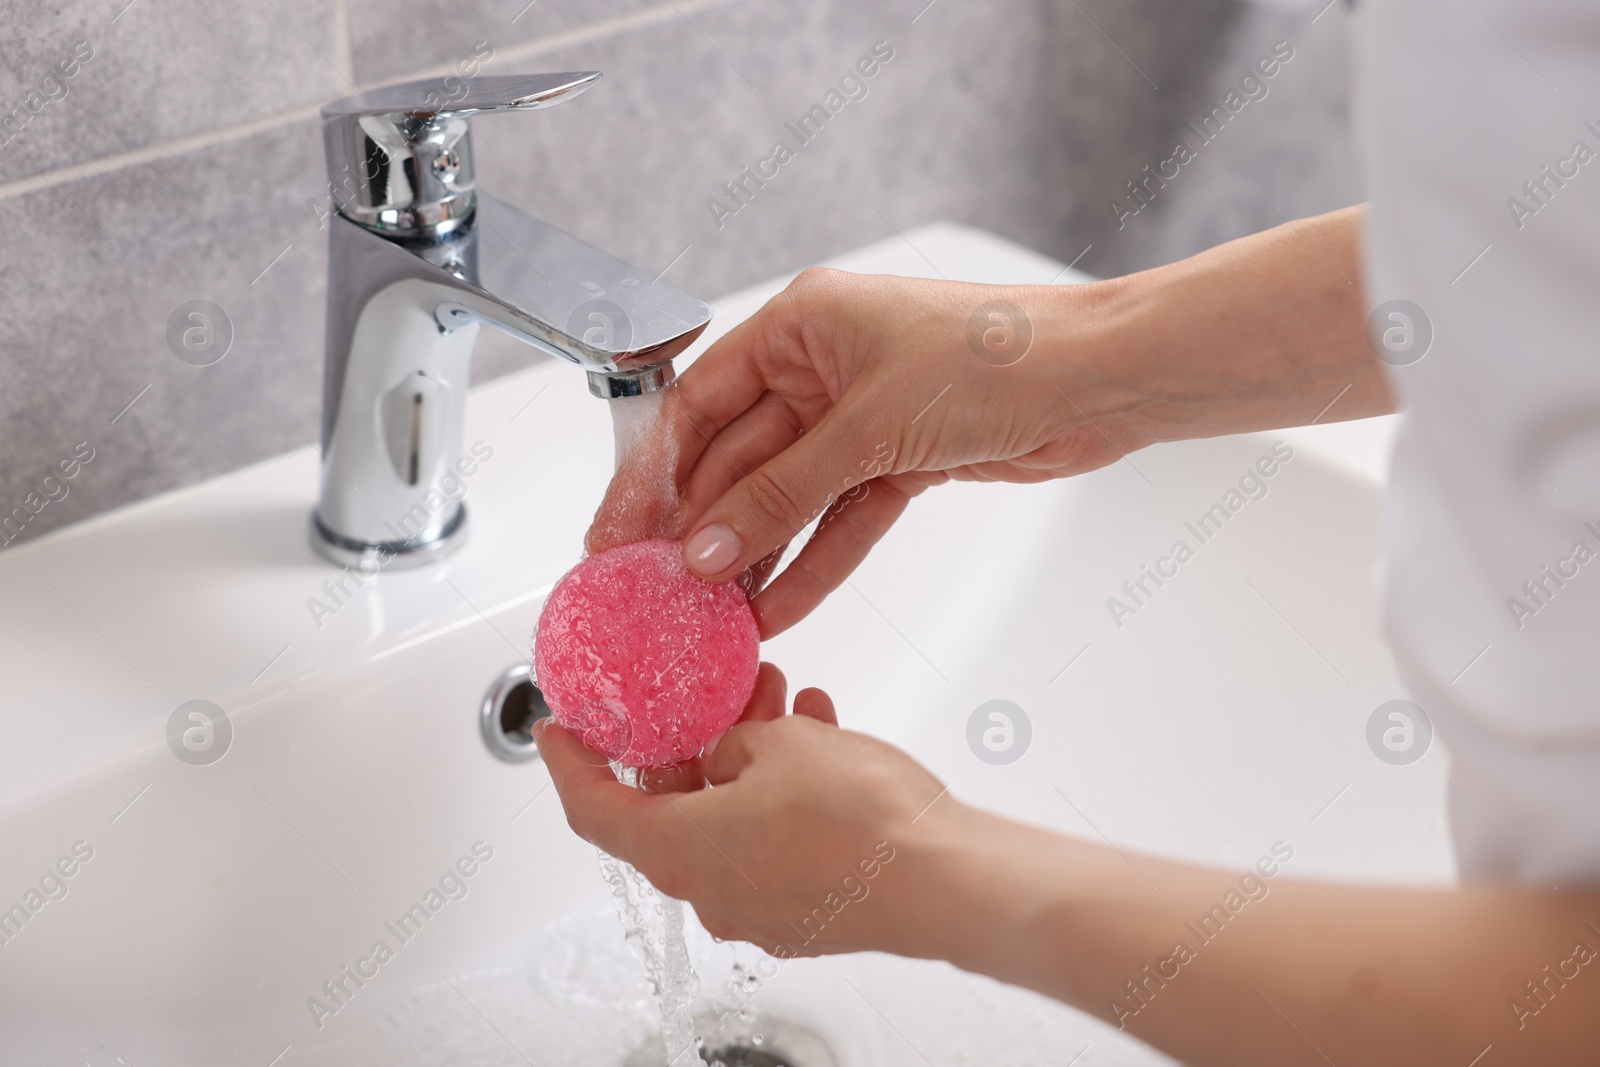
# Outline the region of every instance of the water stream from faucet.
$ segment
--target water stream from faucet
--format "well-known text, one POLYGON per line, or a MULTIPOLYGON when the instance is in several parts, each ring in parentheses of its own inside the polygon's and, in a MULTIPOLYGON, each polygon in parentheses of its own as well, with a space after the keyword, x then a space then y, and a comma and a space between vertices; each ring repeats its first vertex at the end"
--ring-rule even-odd
MULTIPOLYGON (((682 902, 662 894, 631 865, 601 851, 600 867, 611 892, 629 946, 641 961, 660 1007, 664 1045, 662 1062, 669 1067, 697 1067, 702 1063, 690 1006, 698 990, 698 979, 688 958, 682 902)), ((615 521, 627 523, 629 539, 681 535, 674 527, 679 507, 675 478, 677 446, 662 416, 667 393, 658 391, 638 397, 607 401, 613 418, 617 470, 629 467, 629 476, 613 483, 615 521)), ((639 771, 613 762, 619 781, 637 788, 639 771)))
MULTIPOLYGON (((700 984, 688 957, 682 902, 660 893, 647 879, 629 864, 601 851, 600 868, 609 887, 630 948, 642 962, 659 1006, 662 1021, 663 1063, 670 1067, 688 1067, 701 1064, 691 1010, 691 1006, 700 984)), ((620 782, 637 787, 638 771, 613 763, 620 782)))
POLYGON ((678 455, 677 441, 664 415, 671 389, 606 401, 612 417, 617 473, 608 489, 607 506, 595 532, 610 545, 659 537, 681 539, 684 533, 675 478, 678 455))

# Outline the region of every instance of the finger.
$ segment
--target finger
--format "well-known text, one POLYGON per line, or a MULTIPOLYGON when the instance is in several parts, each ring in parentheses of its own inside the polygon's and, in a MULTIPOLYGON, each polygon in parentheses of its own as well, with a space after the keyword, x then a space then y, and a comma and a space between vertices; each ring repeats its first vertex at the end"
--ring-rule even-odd
POLYGON ((783 395, 768 390, 753 405, 711 438, 693 467, 686 470, 682 496, 691 520, 696 518, 748 474, 780 453, 800 436, 804 427, 801 417, 783 395))
POLYGON ((794 704, 794 715, 809 717, 837 727, 838 721, 835 706, 830 696, 822 690, 814 687, 801 690, 796 696, 794 704))
POLYGON ((640 840, 649 840, 665 828, 665 798, 648 794, 619 782, 605 757, 583 745, 578 737, 546 718, 535 725, 533 735, 567 815, 570 827, 581 837, 610 854, 638 865, 640 840))
POLYGON ((684 471, 692 468, 715 437, 736 418, 757 404, 769 387, 765 368, 771 365, 776 338, 781 336, 782 301, 777 297, 712 344, 678 377, 673 388, 682 407, 683 421, 695 431, 679 438, 684 471))
POLYGON ((702 757, 702 764, 708 783, 714 787, 724 785, 734 780, 754 759, 753 743, 761 730, 770 726, 770 722, 753 720, 738 722, 721 736, 716 747, 702 757))
POLYGON ((854 488, 825 512, 813 534, 790 564, 751 602, 763 640, 772 638, 804 618, 849 577, 904 511, 911 499, 898 480, 878 478, 854 488))
MULTIPOLYGON (((773 663, 759 663, 756 682, 750 699, 738 722, 770 721, 781 717, 785 714, 787 683, 781 671, 773 663)), ((699 770, 702 776, 702 781, 711 784, 705 769, 727 732, 723 732, 707 741, 700 758, 699 770)))
POLYGON ((646 768, 639 772, 639 788, 648 793, 658 794, 694 792, 704 787, 705 779, 698 756, 665 768, 646 768))
POLYGON ((873 439, 854 413, 835 407, 820 422, 778 455, 744 477, 702 515, 685 541, 685 560, 691 569, 709 580, 724 580, 751 566, 796 535, 840 495, 862 481, 862 468, 873 464, 876 451, 868 442, 873 439))
POLYGON ((776 569, 789 545, 785 543, 741 574, 735 579, 751 601, 761 593, 776 569))
POLYGON ((774 664, 764 662, 759 665, 756 683, 751 697, 739 721, 744 722, 773 720, 781 717, 785 714, 787 685, 785 676, 774 664))
MULTIPOLYGON (((801 434, 805 426, 799 415, 783 395, 769 388, 749 407, 704 440, 704 450, 692 467, 685 468, 684 490, 686 498, 692 495, 703 504, 710 504, 740 478, 780 451, 801 434)), ((697 420, 696 425, 704 431, 713 428, 704 420, 697 420)))

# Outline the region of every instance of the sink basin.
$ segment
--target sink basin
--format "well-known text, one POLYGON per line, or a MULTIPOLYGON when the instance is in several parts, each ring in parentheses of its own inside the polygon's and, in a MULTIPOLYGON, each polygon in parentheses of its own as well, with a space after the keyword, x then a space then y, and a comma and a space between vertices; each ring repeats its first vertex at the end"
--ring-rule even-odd
MULTIPOLYGON (((497 760, 479 735, 478 706, 491 683, 522 658, 544 595, 573 561, 610 469, 608 414, 571 367, 545 363, 472 391, 466 436, 481 461, 467 485, 474 530, 461 553, 434 567, 373 578, 327 566, 306 545, 318 463, 309 448, 93 520, 0 554, 0 662, 6 687, 0 787, 0 1063, 287 1067, 619 1063, 656 1023, 640 970, 627 953, 591 848, 570 834, 541 763, 497 760)), ((1241 868, 1279 839, 1294 847, 1289 875, 1439 884, 1454 876, 1444 824, 1444 754, 1393 767, 1367 750, 1366 721, 1378 704, 1403 695, 1379 632, 1376 589, 1389 419, 1156 447, 1087 476, 1046 486, 952 485, 924 495, 851 581, 811 619, 766 647, 794 684, 828 688, 847 723, 905 745, 969 801, 1122 848, 1241 868), (1293 453, 1247 504, 1135 606, 1124 592, 1272 448, 1293 453), (1015 703, 1031 725, 1025 753, 1007 764, 979 759, 967 741, 973 710, 991 699, 1015 703)), ((821 1034, 842 1064, 1147 1064, 1171 1062, 1095 1017, 941 964, 868 955, 783 963, 752 1002, 821 1034)), ((976 230, 936 224, 841 258, 845 269, 1002 282, 1073 282, 1058 263, 976 230)), ((736 951, 691 929, 705 994, 715 993, 736 951)), ((777 280, 719 303, 708 343, 784 284, 777 280)))

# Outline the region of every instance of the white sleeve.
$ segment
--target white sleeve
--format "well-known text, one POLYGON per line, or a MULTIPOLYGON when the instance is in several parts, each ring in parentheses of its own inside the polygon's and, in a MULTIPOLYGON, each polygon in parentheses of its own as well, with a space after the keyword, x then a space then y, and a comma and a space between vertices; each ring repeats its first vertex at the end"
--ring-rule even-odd
POLYGON ((1388 518, 1387 625, 1403 677, 1452 755, 1451 805, 1461 872, 1468 878, 1509 877, 1537 884, 1600 883, 1600 5, 1587 0, 1371 0, 1363 5, 1361 115, 1371 196, 1365 251, 1368 320, 1406 414, 1394 456, 1388 518))

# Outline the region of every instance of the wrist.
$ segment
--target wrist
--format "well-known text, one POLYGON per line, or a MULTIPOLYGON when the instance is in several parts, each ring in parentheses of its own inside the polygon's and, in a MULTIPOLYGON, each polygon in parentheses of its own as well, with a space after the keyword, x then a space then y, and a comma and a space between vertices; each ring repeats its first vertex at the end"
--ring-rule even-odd
POLYGON ((1146 444, 1300 425, 1329 414, 1330 401, 1340 401, 1333 420, 1382 414, 1394 409, 1385 380, 1368 344, 1360 294, 1355 211, 1343 211, 1234 241, 1180 261, 1125 276, 1080 285, 1035 287, 1047 326, 1038 334, 1047 347, 1044 361, 1063 390, 1099 426, 1110 426, 1114 443, 1146 444))
POLYGON ((1062 840, 1047 833, 968 806, 947 795, 935 803, 908 832, 894 839, 899 855, 896 874, 906 891, 895 894, 897 923, 890 952, 945 960, 968 970, 1040 989, 1038 976, 1030 973, 1039 956, 1038 931, 1053 925, 1070 891, 1068 873, 1051 863, 1050 847, 1062 840))
POLYGON ((1108 974, 1136 973, 1145 955, 1158 948, 1149 935, 1163 906, 1144 872, 1163 881, 1177 876, 1169 865, 1143 857, 1137 870, 1117 851, 974 809, 946 796, 904 838, 899 874, 913 890, 900 896, 898 940, 890 952, 945 960, 963 969, 1035 990, 1093 1011, 1106 994, 1108 974))
POLYGON ((1078 284, 1021 287, 1019 300, 1033 321, 1034 343, 1028 359, 1019 364, 1018 402, 1048 403, 1063 436, 1088 430, 1094 443, 1109 445, 1120 456, 1154 443, 1183 436, 1169 424, 1177 408, 1156 390, 1164 376, 1152 357, 1165 350, 1151 338, 1150 289, 1157 282, 1148 273, 1078 284))

